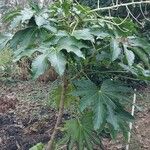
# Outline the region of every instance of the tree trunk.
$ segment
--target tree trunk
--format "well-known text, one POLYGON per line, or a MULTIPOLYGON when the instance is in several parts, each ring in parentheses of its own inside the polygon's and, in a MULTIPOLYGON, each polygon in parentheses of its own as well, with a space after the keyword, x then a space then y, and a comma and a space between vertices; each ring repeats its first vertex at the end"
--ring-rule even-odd
POLYGON ((62 78, 62 86, 61 97, 59 107, 59 111, 57 120, 52 134, 51 137, 50 141, 48 143, 46 150, 54 150, 52 149, 55 137, 58 131, 59 124, 61 123, 63 112, 64 108, 64 104, 66 93, 67 88, 68 84, 67 77, 66 79, 66 74, 64 74, 64 76, 62 78))

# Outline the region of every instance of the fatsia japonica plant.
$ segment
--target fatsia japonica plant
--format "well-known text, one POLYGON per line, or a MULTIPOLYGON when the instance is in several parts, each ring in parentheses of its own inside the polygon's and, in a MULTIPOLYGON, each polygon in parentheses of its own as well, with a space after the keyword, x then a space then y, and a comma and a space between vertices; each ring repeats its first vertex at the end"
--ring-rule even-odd
POLYGON ((105 130, 109 131, 112 138, 116 138, 117 133, 122 132, 125 138, 127 139, 128 127, 128 123, 134 120, 132 115, 127 111, 125 106, 123 105, 125 101, 129 101, 128 96, 133 92, 132 87, 127 85, 123 79, 129 78, 131 79, 146 80, 150 80, 150 69, 149 57, 150 53, 149 49, 150 45, 146 40, 139 36, 138 31, 138 26, 129 19, 124 20, 120 18, 105 17, 93 11, 89 8, 68 0, 63 0, 65 1, 55 2, 47 7, 41 7, 36 4, 30 3, 29 7, 22 9, 18 8, 8 13, 3 17, 3 21, 7 24, 9 31, 12 35, 10 36, 2 34, 0 39, 1 43, 0 45, 1 51, 6 46, 12 49, 14 53, 14 61, 18 61, 23 57, 32 57, 34 54, 32 65, 32 70, 33 78, 36 78, 43 74, 50 67, 54 68, 59 76, 61 86, 56 89, 55 98, 59 104, 59 113, 51 138, 46 147, 47 150, 58 149, 63 145, 67 145, 67 149, 71 150, 75 147, 80 150, 86 149, 93 150, 95 145, 103 149, 100 137, 100 133, 105 130), (69 120, 65 121, 64 127, 60 129, 64 131, 63 138, 58 143, 54 144, 55 135, 57 134, 59 125, 61 122, 64 106, 69 101, 71 106, 73 101, 75 111, 69 120))

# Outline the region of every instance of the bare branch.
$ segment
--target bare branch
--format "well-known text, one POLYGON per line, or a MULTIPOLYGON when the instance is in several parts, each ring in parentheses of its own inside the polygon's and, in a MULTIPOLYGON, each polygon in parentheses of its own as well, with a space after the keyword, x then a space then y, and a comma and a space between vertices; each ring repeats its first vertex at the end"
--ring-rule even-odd
POLYGON ((118 7, 127 7, 131 5, 137 5, 146 4, 150 4, 150 0, 145 0, 147 1, 138 1, 134 2, 126 3, 117 4, 112 6, 99 8, 94 9, 88 12, 93 12, 105 10, 109 10, 114 9, 118 7))
POLYGON ((127 5, 126 8, 127 10, 134 20, 142 26, 144 25, 132 14, 132 13, 128 7, 127 5))
POLYGON ((145 20, 150 21, 150 19, 147 18, 144 13, 141 5, 140 4, 140 9, 143 16, 145 20))

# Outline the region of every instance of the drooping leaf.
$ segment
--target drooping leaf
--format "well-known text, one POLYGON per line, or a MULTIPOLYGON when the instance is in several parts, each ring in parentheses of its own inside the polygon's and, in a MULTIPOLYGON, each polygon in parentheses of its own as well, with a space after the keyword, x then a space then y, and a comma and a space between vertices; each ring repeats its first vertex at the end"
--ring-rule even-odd
POLYGON ((69 37, 63 37, 58 41, 57 46, 57 48, 59 51, 65 49, 69 54, 69 52, 73 52, 75 54, 79 57, 85 58, 85 57, 82 52, 81 49, 82 48, 88 47, 79 41, 73 38, 69 37))
POLYGON ((117 130, 119 129, 119 125, 117 120, 117 116, 116 116, 114 111, 108 104, 108 113, 109 111, 108 115, 109 114, 107 119, 108 123, 112 124, 112 125, 116 131, 117 130))
POLYGON ((10 43, 10 47, 14 49, 18 48, 17 47, 17 46, 21 47, 20 46, 28 48, 27 47, 31 45, 32 45, 34 40, 35 40, 36 28, 30 27, 25 29, 24 29, 17 32, 15 34, 9 42, 10 43))
POLYGON ((135 57, 134 53, 130 50, 129 51, 125 45, 124 47, 124 51, 126 58, 127 61, 129 66, 132 66, 134 62, 135 57))
POLYGON ((150 49, 149 51, 150 44, 147 42, 148 41, 142 38, 139 38, 134 36, 130 36, 129 38, 128 36, 128 41, 130 48, 132 46, 133 47, 137 47, 142 48, 145 52, 146 53, 149 55, 150 55, 150 49))
POLYGON ((93 42, 94 42, 94 36, 91 34, 90 29, 86 28, 86 29, 79 30, 75 30, 72 35, 77 39, 79 40, 83 39, 81 40, 87 40, 93 42))
MULTIPOLYGON (((40 55, 41 57, 42 60, 43 58, 43 64, 41 64, 41 66, 45 64, 45 60, 46 61, 50 62, 51 66, 53 66, 55 70, 60 76, 63 75, 63 74, 65 70, 67 61, 66 60, 62 52, 58 51, 53 47, 50 48, 45 45, 43 45, 37 48, 34 49, 36 50, 32 49, 34 50, 30 52, 34 52, 37 51, 44 54, 40 55)), ((47 68, 48 68, 47 64, 48 66, 47 62, 44 68, 43 66, 44 71, 43 69, 41 74, 43 74, 43 73, 46 69, 47 68)), ((37 77, 39 74, 38 72, 38 74, 37 77)))
POLYGON ((47 29, 49 31, 56 33, 57 29, 53 26, 51 25, 50 21, 46 18, 45 18, 41 15, 36 15, 35 17, 35 21, 38 27, 41 27, 47 29))
POLYGON ((51 63, 51 67, 52 65, 55 69, 55 70, 60 76, 63 75, 65 70, 67 61, 66 60, 64 56, 61 52, 55 50, 51 50, 51 51, 47 56, 48 59, 51 63))
POLYGON ((25 23, 25 22, 30 20, 33 16, 34 15, 34 11, 29 8, 24 8, 24 9, 18 12, 17 13, 13 18, 9 18, 12 20, 10 20, 11 22, 10 26, 12 30, 13 29, 17 27, 22 23, 22 24, 25 23))
POLYGON ((132 47, 132 51, 142 60, 143 63, 144 61, 145 66, 149 68, 150 66, 149 60, 149 56, 142 50, 144 49, 134 47, 133 49, 132 47))
POLYGON ((41 54, 43 55, 39 55, 32 63, 32 67, 33 77, 36 78, 37 78, 41 75, 47 70, 49 66, 48 62, 47 55, 41 54))
POLYGON ((97 39, 104 39, 112 36, 111 35, 111 34, 107 32, 108 31, 100 26, 93 26, 90 30, 91 34, 97 37, 97 39))
POLYGON ((42 27, 40 26, 44 25, 48 24, 48 20, 47 20, 40 15, 36 15, 35 17, 35 21, 37 25, 37 26, 42 27))
POLYGON ((118 39, 111 39, 111 43, 112 53, 112 61, 116 60, 119 56, 120 55, 122 50, 121 49, 118 41, 116 40, 118 39))
POLYGON ((135 77, 136 78, 140 79, 141 80, 148 80, 149 82, 150 78, 150 71, 146 69, 145 69, 141 66, 140 65, 132 66, 128 66, 121 63, 119 65, 125 70, 128 72, 131 72, 135 77))
POLYGON ((25 9, 21 11, 22 21, 23 24, 24 22, 31 19, 34 14, 34 11, 30 8, 23 8, 25 9))
POLYGON ((26 28, 22 30, 17 31, 8 43, 11 49, 12 48, 14 51, 14 55, 16 60, 17 60, 24 56, 31 56, 35 51, 39 51, 39 49, 35 49, 35 47, 39 46, 37 45, 43 42, 41 41, 43 41, 48 37, 48 33, 45 29, 41 28, 33 27, 28 27, 30 28, 26 28))

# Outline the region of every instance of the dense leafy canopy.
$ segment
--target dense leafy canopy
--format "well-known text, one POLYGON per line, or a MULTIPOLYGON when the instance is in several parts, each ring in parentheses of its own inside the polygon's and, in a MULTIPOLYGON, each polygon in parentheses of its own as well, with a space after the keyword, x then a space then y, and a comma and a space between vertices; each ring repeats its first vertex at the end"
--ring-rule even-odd
MULTIPOLYGON (((122 21, 115 18, 116 26, 112 23, 106 18, 100 18, 94 13, 88 14, 89 8, 85 8, 67 1, 66 0, 63 4, 59 3, 54 4, 48 9, 36 7, 32 7, 26 8, 22 10, 16 10, 7 14, 3 19, 5 21, 10 22, 10 27, 13 29, 17 27, 21 29, 16 32, 9 42, 5 40, 11 48, 15 49, 15 53, 17 60, 24 56, 30 56, 38 50, 41 54, 33 63, 33 71, 36 76, 36 77, 41 74, 47 69, 46 65, 49 61, 56 70, 58 74, 62 75, 65 69, 67 61, 65 57, 62 53, 65 49, 69 53, 73 53, 79 57, 84 58, 87 52, 96 48, 95 53, 96 55, 100 55, 103 53, 98 49, 105 43, 110 45, 109 52, 111 55, 110 61, 114 62, 115 61, 119 61, 125 65, 136 67, 137 62, 143 62, 144 68, 149 68, 149 49, 148 51, 149 44, 144 41, 144 46, 142 39, 136 36, 136 26, 131 20, 127 20, 118 26, 117 24, 122 21), (42 67, 41 73, 35 73, 35 71, 39 71, 42 67), (39 59, 45 60, 38 64, 39 59), (37 63, 39 67, 40 65, 39 70, 36 69, 37 63), (20 26, 22 23, 23 27, 20 26), (81 50, 84 49, 84 52, 81 50)), ((5 39, 3 37, 2 41, 5 39)))

